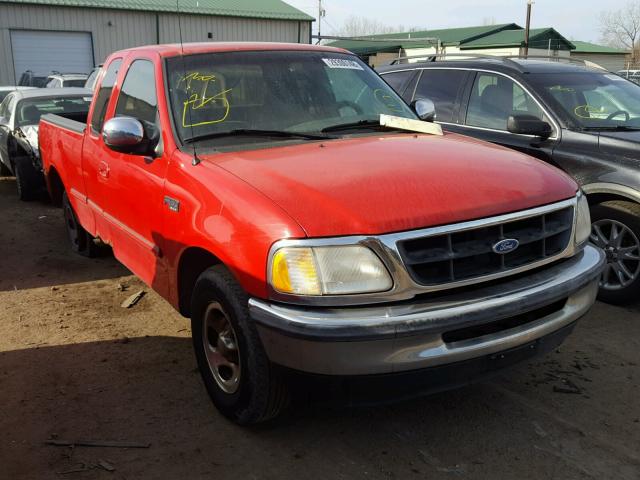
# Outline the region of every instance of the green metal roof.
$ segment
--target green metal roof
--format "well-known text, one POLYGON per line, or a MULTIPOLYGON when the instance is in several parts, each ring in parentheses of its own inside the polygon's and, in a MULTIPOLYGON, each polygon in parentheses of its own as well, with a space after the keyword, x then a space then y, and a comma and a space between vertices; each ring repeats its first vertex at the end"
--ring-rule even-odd
POLYGON ((604 54, 626 54, 630 53, 627 50, 609 47, 588 42, 580 41, 572 41, 576 48, 572 53, 581 53, 604 54))
MULTIPOLYGON (((509 29, 476 39, 461 45, 461 49, 465 50, 470 49, 482 49, 506 47, 519 47, 524 46, 525 34, 525 29, 509 29)), ((552 49, 571 50, 575 48, 571 42, 552 28, 539 28, 530 30, 529 44, 529 48, 547 49, 550 43, 552 49)))
POLYGON ((344 48, 360 55, 366 55, 383 52, 396 52, 400 49, 420 48, 433 46, 434 43, 427 41, 415 41, 403 42, 402 40, 433 38, 439 39, 444 46, 459 45, 506 29, 521 28, 515 24, 502 24, 500 25, 480 26, 446 29, 428 30, 363 36, 361 40, 340 40, 329 43, 330 46, 344 48), (390 38, 388 42, 382 41, 390 38))
POLYGON ((313 21, 314 18, 280 0, 178 0, 118 0, 12 0, 8 1, 0 0, 0 3, 6 3, 57 6, 72 7, 101 8, 108 9, 182 13, 272 19, 313 21))

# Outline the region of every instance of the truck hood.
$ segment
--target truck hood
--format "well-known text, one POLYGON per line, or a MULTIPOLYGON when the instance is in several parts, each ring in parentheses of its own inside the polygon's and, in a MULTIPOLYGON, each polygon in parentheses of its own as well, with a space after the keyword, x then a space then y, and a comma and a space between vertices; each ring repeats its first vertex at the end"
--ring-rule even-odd
POLYGON ((575 195, 578 186, 570 177, 545 163, 519 153, 455 134, 436 136, 416 134, 393 134, 308 143, 257 150, 200 156, 215 163, 243 180, 270 198, 296 220, 309 236, 314 237, 395 232, 453 223, 513 212, 566 199, 575 195))

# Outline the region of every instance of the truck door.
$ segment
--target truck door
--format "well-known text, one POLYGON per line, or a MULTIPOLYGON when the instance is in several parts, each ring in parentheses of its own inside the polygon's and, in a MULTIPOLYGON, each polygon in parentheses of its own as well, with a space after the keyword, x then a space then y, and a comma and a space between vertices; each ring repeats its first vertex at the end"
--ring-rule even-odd
MULTIPOLYGON (((151 285, 156 275, 160 260, 159 234, 163 201, 163 187, 169 157, 163 153, 161 143, 157 149, 157 155, 149 156, 119 153, 107 148, 101 139, 104 155, 97 169, 97 174, 103 186, 97 194, 96 202, 101 205, 103 218, 109 224, 110 240, 115 256, 144 281, 151 285)), ((158 113, 157 80, 154 62, 146 59, 136 59, 124 66, 125 71, 121 87, 115 90, 115 108, 107 113, 107 118, 124 116, 133 117, 140 121, 150 136, 156 131, 161 138, 162 129, 171 127, 161 125, 158 113)))
MULTIPOLYGON (((122 58, 115 58, 107 66, 98 91, 94 99, 90 114, 90 121, 87 127, 83 144, 82 162, 84 198, 93 214, 93 220, 95 224, 95 231, 89 233, 101 238, 106 243, 111 243, 111 232, 110 225, 103 214, 104 206, 102 202, 112 194, 112 184, 109 180, 108 159, 112 154, 111 150, 107 149, 102 139, 102 130, 114 88, 122 62, 122 58)), ((86 222, 82 223, 86 226, 86 222)))

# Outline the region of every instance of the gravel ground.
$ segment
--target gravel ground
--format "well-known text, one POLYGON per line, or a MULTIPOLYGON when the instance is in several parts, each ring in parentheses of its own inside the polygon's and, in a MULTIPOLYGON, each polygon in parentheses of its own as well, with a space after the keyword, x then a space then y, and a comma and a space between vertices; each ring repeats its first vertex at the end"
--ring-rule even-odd
POLYGON ((60 211, 42 202, 21 203, 16 200, 13 179, 0 179, 0 467, 0 479, 184 479, 223 478, 270 479, 355 479, 452 479, 640 479, 640 305, 621 308, 598 303, 559 350, 533 362, 523 364, 489 382, 393 406, 348 409, 305 406, 272 424, 246 430, 229 423, 214 410, 200 381, 190 343, 189 323, 108 255, 95 260, 74 256, 67 247, 60 211), (115 440, 150 444, 149 448, 66 448, 45 444, 49 440, 115 440), (142 288, 148 293, 131 310, 120 307, 123 300, 142 288), (579 393, 559 393, 553 388, 575 386, 579 393))

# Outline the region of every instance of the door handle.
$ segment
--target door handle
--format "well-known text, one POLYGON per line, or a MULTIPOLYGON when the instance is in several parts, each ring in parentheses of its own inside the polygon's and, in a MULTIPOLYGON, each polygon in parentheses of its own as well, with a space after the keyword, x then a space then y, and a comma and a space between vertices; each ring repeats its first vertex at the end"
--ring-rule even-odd
POLYGON ((104 178, 108 178, 109 176, 109 170, 110 172, 109 165, 104 161, 100 161, 98 167, 98 174, 104 178))

